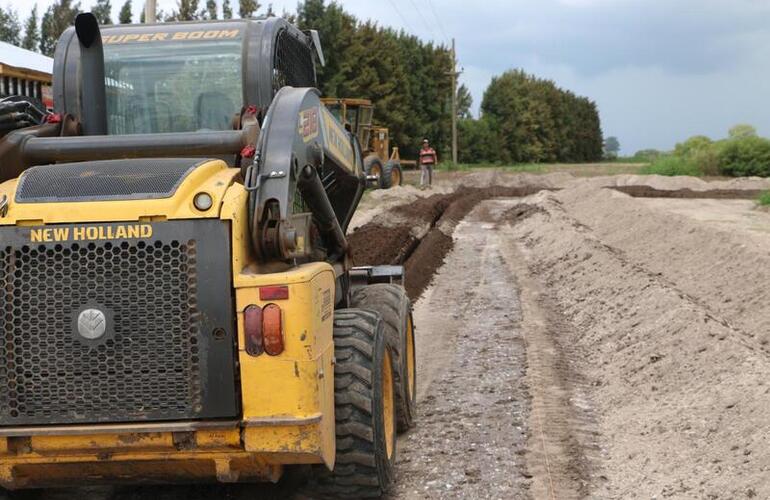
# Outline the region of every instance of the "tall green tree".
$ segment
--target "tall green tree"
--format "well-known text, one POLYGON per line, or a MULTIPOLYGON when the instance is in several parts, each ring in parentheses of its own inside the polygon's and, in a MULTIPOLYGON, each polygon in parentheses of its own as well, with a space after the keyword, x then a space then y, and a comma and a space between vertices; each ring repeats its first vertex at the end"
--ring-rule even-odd
POLYGON ((604 152, 605 158, 613 159, 618 157, 620 149, 620 143, 616 136, 610 136, 605 139, 604 144, 604 152))
POLYGON ((96 5, 92 6, 91 12, 96 18, 99 24, 104 25, 108 25, 112 24, 111 13, 112 8, 110 0, 97 0, 96 5))
POLYGON ((596 104, 588 99, 559 88, 551 81, 537 78, 520 70, 511 70, 493 79, 485 92, 481 108, 484 115, 492 119, 498 128, 500 143, 500 160, 506 162, 542 162, 561 161, 568 162, 595 161, 601 159, 603 146, 601 127, 596 104))
POLYGON ((118 19, 120 24, 132 24, 132 0, 126 0, 119 11, 119 15, 118 19))
POLYGON ((464 84, 462 84, 457 87, 457 115, 459 119, 466 119, 471 118, 471 109, 473 101, 472 97, 468 88, 464 84))
POLYGON ((257 0, 239 0, 239 13, 240 17, 245 19, 254 17, 255 13, 258 11, 261 6, 257 0))
POLYGON ((217 5, 216 0, 206 0, 206 18, 214 20, 218 19, 217 5))
POLYGON ((755 127, 749 124, 739 124, 730 128, 728 132, 728 139, 739 139, 749 137, 757 137, 757 132, 755 127))
POLYGON ((483 116, 478 119, 467 118, 461 119, 458 123, 458 159, 460 163, 477 163, 496 162, 500 160, 500 139, 497 125, 489 116, 483 116))
POLYGON ((4 9, 0 6, 0 40, 18 46, 21 42, 21 28, 17 13, 9 7, 4 9))
POLYGON ((37 51, 40 40, 40 33, 38 23, 38 15, 37 4, 35 4, 25 24, 25 34, 22 43, 22 47, 28 50, 37 51))
POLYGON ((167 21, 188 21, 200 19, 202 12, 199 11, 199 0, 177 0, 177 9, 171 12, 165 19, 167 21))
POLYGON ((57 42, 60 36, 66 28, 73 25, 75 17, 81 12, 80 7, 80 2, 73 3, 72 0, 55 0, 53 4, 49 6, 42 18, 41 27, 40 52, 48 56, 52 56, 57 42))
POLYGON ((233 17, 233 13, 232 8, 230 2, 230 0, 223 0, 222 9, 223 15, 223 19, 230 19, 233 17))

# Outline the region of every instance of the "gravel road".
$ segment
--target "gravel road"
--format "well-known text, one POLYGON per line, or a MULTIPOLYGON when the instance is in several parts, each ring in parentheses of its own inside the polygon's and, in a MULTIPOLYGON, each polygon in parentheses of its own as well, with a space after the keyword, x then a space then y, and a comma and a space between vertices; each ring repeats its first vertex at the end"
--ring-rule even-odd
POLYGON ((437 274, 433 284, 416 304, 415 321, 418 329, 417 346, 419 381, 418 393, 419 409, 418 426, 399 441, 398 479, 392 498, 528 498, 528 479, 524 464, 529 399, 524 378, 525 356, 517 286, 504 260, 495 226, 495 215, 483 203, 456 227, 454 248, 437 274))

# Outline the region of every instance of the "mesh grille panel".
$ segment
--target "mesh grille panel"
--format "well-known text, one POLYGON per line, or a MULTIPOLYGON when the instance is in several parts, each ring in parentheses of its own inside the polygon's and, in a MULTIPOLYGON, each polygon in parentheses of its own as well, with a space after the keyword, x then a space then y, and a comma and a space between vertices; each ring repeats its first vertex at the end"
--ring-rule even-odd
POLYGON ((0 360, 0 420, 3 424, 64 423, 184 418, 195 418, 202 410, 201 361, 199 339, 199 311, 197 298, 196 241, 162 241, 66 243, 48 246, 0 246, 0 360), (82 306, 93 302, 110 311, 114 318, 112 335, 102 345, 86 345, 77 338, 74 317, 82 306))
POLYGON ((201 159, 140 159, 138 160, 110 160, 74 163, 69 163, 32 167, 22 175, 16 197, 16 202, 121 200, 163 198, 172 196, 182 181, 195 167, 201 163, 201 159))
POLYGON ((275 93, 284 86, 303 87, 316 87, 312 54, 308 46, 284 30, 280 32, 276 40, 274 79, 273 85, 275 93))

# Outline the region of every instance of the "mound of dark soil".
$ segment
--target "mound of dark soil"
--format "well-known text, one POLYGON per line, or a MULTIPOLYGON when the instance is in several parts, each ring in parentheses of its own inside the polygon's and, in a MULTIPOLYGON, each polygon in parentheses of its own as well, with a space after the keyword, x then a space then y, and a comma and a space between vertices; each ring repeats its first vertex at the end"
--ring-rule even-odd
POLYGON ((442 265, 444 258, 453 246, 451 234, 455 226, 481 201, 495 197, 522 197, 547 189, 537 186, 515 187, 496 186, 485 188, 462 187, 451 194, 438 194, 416 200, 392 209, 403 223, 387 226, 372 222, 365 224, 348 236, 354 265, 405 265, 405 285, 412 300, 416 300, 430 283, 435 272, 442 265), (430 228, 426 233, 424 229, 427 223, 430 228))

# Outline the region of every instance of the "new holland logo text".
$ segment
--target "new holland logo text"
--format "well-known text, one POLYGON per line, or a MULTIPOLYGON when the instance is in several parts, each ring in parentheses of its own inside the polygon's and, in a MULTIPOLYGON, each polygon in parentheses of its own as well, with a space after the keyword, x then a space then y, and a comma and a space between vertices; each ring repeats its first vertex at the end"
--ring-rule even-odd
POLYGON ((30 230, 30 242, 88 241, 99 240, 126 239, 143 239, 150 238, 153 233, 153 229, 151 225, 147 224, 132 224, 130 225, 104 226, 87 226, 43 228, 30 230))

